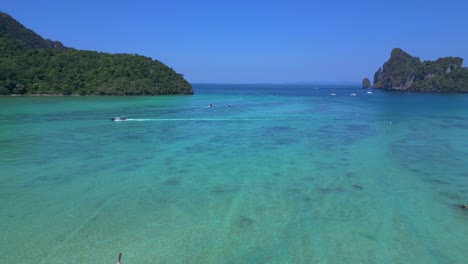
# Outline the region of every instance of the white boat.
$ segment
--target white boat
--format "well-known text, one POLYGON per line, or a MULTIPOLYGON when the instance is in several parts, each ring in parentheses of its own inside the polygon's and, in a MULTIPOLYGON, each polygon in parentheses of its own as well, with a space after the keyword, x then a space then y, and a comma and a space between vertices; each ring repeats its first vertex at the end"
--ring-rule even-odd
POLYGON ((109 118, 113 121, 124 121, 127 119, 123 117, 111 117, 109 118))
POLYGON ((351 96, 356 96, 356 93, 351 93, 351 96))
POLYGON ((331 93, 332 97, 333 96, 337 95, 335 93, 331 93))

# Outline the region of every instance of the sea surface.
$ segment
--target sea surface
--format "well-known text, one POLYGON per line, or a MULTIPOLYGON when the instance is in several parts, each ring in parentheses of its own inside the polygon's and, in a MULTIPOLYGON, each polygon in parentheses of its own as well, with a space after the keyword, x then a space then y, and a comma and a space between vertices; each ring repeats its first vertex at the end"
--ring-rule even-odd
POLYGON ((122 263, 422 263, 468 263, 468 211, 456 206, 468 203, 468 94, 428 94, 375 91, 371 94, 354 86, 297 85, 240 85, 194 84, 194 96, 122 97, 0 97, 0 263, 15 263, 116 263, 119 251, 123 254, 122 263), (125 116, 127 121, 113 122, 108 117, 125 116))

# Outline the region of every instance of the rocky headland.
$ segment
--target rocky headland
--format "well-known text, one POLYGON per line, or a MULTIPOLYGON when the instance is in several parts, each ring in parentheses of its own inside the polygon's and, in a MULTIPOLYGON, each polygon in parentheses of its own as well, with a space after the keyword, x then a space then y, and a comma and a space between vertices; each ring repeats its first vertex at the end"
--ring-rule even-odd
POLYGON ((45 39, 31 30, 27 28, 6 13, 0 12, 0 95, 156 95, 193 94, 192 86, 184 79, 183 75, 178 73, 158 60, 134 54, 112 54, 93 51, 78 50, 64 46, 61 42, 45 39))
POLYGON ((468 92, 468 69, 463 67, 463 59, 458 57, 447 57, 438 59, 435 61, 422 61, 417 57, 413 57, 399 48, 392 49, 390 58, 382 67, 378 69, 374 76, 373 88, 377 89, 403 91, 432 92, 468 92))

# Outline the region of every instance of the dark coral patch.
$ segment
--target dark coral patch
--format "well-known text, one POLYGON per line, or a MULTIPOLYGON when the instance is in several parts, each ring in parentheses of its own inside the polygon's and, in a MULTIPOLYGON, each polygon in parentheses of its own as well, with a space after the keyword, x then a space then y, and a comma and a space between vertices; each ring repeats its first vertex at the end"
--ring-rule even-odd
POLYGON ((354 184, 351 186, 355 189, 359 190, 363 190, 364 188, 362 185, 358 184, 354 184))
POLYGON ((239 221, 240 225, 243 226, 250 226, 254 224, 255 220, 249 217, 244 216, 240 216, 239 221))
POLYGON ((164 183, 168 185, 175 186, 180 185, 181 183, 181 182, 180 178, 169 178, 171 179, 167 179, 164 183))

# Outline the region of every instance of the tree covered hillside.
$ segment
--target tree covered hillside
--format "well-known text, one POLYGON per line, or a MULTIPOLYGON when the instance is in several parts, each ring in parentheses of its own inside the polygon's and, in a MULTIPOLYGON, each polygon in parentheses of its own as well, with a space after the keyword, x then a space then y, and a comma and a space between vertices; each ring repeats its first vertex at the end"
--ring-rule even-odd
POLYGON ((64 47, 60 42, 46 40, 23 26, 8 15, 0 12, 0 94, 6 95, 11 94, 61 94, 68 95, 72 94, 91 95, 155 95, 178 94, 193 94, 191 85, 179 74, 159 61, 143 56, 127 54, 111 54, 92 51, 82 51, 64 47))

